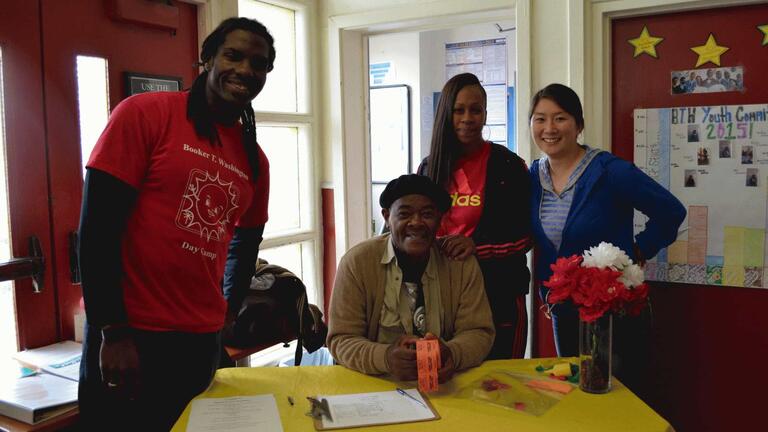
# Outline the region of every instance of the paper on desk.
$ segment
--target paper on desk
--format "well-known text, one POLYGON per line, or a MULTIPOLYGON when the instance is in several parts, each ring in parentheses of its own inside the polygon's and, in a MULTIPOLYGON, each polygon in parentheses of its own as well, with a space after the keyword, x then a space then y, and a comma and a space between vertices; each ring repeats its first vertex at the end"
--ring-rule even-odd
POLYGON ((75 381, 79 381, 79 373, 82 351, 82 344, 71 341, 65 341, 39 348, 26 350, 15 354, 14 358, 24 363, 30 364, 37 367, 50 374, 55 375, 75 381))
POLYGON ((250 432, 254 431, 267 432, 283 432, 276 402, 272 393, 264 395, 228 397, 229 398, 201 398, 193 401, 186 431, 191 432, 214 432, 218 431, 237 432, 250 432))
POLYGON ((436 414, 430 409, 417 389, 404 390, 423 404, 422 405, 411 399, 394 391, 325 396, 318 396, 318 399, 325 398, 328 402, 333 421, 329 421, 325 416, 322 421, 324 428, 340 428, 371 425, 399 423, 428 420, 436 418, 436 414))

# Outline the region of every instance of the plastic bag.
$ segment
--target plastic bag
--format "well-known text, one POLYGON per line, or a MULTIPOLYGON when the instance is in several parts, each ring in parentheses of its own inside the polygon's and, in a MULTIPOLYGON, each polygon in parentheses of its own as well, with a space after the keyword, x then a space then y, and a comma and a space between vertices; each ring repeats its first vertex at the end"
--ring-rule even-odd
POLYGON ((528 375, 509 371, 497 370, 483 376, 458 391, 457 397, 491 404, 537 416, 540 416, 562 399, 565 395, 576 387, 572 384, 564 381, 551 379, 541 375, 528 375))

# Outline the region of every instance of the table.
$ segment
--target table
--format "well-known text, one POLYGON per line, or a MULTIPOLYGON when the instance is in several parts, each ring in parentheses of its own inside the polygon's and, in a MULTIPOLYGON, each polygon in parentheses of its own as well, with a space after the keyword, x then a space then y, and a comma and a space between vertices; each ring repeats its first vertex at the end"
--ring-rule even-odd
MULTIPOLYGON (((613 431, 674 432, 672 426, 614 378, 613 389, 607 394, 595 395, 576 390, 572 392, 543 415, 538 417, 484 403, 452 397, 457 391, 488 373, 499 369, 525 373, 534 373, 534 368, 540 364, 547 366, 557 362, 570 361, 575 363, 575 359, 529 359, 525 360, 501 360, 487 361, 480 366, 458 374, 448 383, 441 386, 440 391, 428 397, 442 419, 427 422, 378 426, 347 430, 386 431, 428 431, 451 432, 511 430, 528 431, 613 431)), ((217 372, 211 387, 198 397, 228 397, 241 395, 274 394, 284 431, 314 431, 312 419, 304 414, 310 409, 306 397, 321 394, 342 394, 393 390, 398 386, 415 387, 415 383, 400 384, 386 377, 365 375, 340 366, 307 366, 303 367, 259 368, 234 368, 222 369, 217 372), (293 398, 295 405, 289 405, 288 396, 293 398)), ((171 431, 185 432, 190 410, 189 404, 171 431)))

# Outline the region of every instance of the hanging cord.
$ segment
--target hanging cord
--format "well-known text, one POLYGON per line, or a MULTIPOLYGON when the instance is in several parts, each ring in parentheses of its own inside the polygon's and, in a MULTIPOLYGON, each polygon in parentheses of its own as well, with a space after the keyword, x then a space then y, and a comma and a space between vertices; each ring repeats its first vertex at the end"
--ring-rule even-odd
POLYGON ((242 112, 240 117, 243 128, 242 140, 245 149, 252 174, 252 182, 255 183, 259 174, 259 147, 257 139, 257 133, 255 123, 255 115, 250 102, 242 112))

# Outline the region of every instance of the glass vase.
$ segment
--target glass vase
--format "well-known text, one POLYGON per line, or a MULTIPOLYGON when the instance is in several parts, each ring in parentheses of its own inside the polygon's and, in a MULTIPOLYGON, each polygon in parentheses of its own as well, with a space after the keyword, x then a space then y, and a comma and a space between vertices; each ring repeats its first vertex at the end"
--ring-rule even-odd
POLYGON ((612 345, 612 315, 608 313, 593 322, 580 321, 579 329, 580 369, 580 380, 579 385, 581 390, 591 393, 607 393, 611 387, 612 345))

